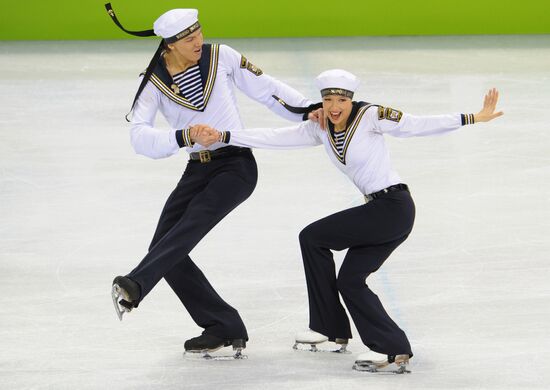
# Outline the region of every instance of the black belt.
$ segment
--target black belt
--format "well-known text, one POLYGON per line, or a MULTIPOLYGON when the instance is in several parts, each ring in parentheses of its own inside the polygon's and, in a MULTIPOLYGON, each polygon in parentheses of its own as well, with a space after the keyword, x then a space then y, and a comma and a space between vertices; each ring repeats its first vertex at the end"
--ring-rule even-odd
POLYGON ((250 149, 233 146, 229 146, 221 148, 214 150, 202 150, 198 152, 194 152, 190 153, 190 158, 189 162, 195 162, 199 161, 202 163, 207 163, 213 160, 237 155, 245 153, 250 153, 250 149))
POLYGON ((395 184, 397 185, 393 185, 381 190, 370 194, 364 195, 365 200, 365 204, 377 198, 390 192, 399 191, 409 191, 408 186, 405 184, 395 184))

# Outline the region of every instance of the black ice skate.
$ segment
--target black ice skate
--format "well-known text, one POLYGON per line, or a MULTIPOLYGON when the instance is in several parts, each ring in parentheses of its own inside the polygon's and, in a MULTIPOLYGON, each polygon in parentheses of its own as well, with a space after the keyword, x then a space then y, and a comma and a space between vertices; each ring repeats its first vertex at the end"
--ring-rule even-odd
POLYGON ((385 355, 373 351, 369 351, 358 356, 353 367, 354 370, 375 373, 386 373, 399 374, 408 373, 412 372, 407 369, 410 357, 408 354, 396 355, 385 355))
POLYGON ((296 333, 295 343, 293 347, 294 350, 317 352, 349 353, 352 353, 347 350, 348 339, 340 338, 336 338, 334 342, 340 347, 336 349, 326 348, 328 349, 320 348, 320 350, 317 346, 328 341, 328 337, 325 336, 317 332, 311 330, 307 330, 307 331, 296 333))
POLYGON ((140 286, 132 280, 123 276, 117 276, 113 282, 111 293, 115 310, 120 321, 122 321, 122 317, 124 313, 129 312, 135 307, 137 307, 140 296, 140 286))
POLYGON ((245 359, 248 357, 242 354, 242 350, 246 347, 246 341, 243 339, 224 339, 213 335, 203 334, 203 335, 187 340, 184 345, 185 351, 184 356, 203 358, 209 360, 222 360, 245 359), (224 347, 227 347, 232 345, 233 355, 229 355, 217 354, 213 355, 212 352, 215 352, 224 347))

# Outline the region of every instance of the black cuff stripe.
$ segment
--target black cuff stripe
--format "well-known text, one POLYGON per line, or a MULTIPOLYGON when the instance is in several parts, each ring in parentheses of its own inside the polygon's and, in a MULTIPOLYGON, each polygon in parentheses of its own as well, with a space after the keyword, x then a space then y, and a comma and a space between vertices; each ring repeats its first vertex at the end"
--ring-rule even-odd
POLYGON ((186 146, 184 142, 183 135, 183 130, 177 130, 175 134, 176 136, 176 140, 180 148, 186 146))
POLYGON ((230 131, 224 131, 223 134, 222 142, 228 144, 230 141, 231 135, 230 131))
POLYGON ((190 129, 183 129, 181 130, 177 130, 176 133, 176 140, 180 148, 185 147, 191 147, 195 144, 191 141, 190 134, 190 129))

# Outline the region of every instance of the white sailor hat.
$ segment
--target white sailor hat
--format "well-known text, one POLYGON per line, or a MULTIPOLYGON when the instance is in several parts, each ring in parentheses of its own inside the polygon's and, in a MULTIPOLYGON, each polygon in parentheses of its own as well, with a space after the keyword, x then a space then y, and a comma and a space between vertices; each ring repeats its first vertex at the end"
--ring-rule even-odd
POLYGON ((351 73, 341 69, 331 69, 323 72, 317 76, 316 81, 317 87, 320 89, 322 97, 329 95, 340 95, 352 98, 354 93, 360 84, 360 80, 356 76, 351 73))
POLYGON ((162 37, 168 43, 172 43, 192 33, 200 28, 200 25, 198 21, 198 10, 194 9, 173 9, 161 15, 154 23, 154 33, 158 36, 162 37))

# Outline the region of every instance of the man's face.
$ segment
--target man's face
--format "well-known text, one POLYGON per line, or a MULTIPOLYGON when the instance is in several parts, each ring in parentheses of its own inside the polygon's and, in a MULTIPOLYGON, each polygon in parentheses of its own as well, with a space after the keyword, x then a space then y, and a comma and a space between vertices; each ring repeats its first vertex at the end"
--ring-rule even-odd
POLYGON ((190 62, 197 62, 200 58, 202 53, 203 37, 202 33, 202 29, 198 29, 198 30, 187 36, 169 45, 169 47, 190 62))
POLYGON ((352 109, 352 100, 347 97, 339 95, 327 95, 323 97, 322 105, 323 103, 323 109, 328 118, 335 126, 339 130, 345 128, 348 119, 351 113, 352 109))

